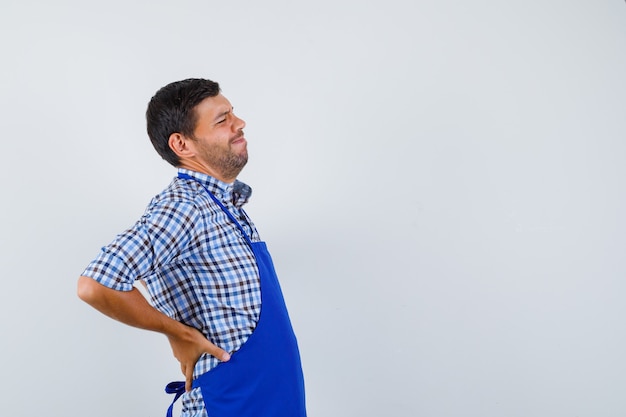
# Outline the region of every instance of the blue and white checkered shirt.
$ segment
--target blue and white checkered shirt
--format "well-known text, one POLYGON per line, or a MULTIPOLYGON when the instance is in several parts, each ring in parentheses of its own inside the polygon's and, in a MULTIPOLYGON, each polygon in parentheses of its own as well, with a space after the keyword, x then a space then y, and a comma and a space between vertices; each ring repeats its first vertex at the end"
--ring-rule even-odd
MULTIPOLYGON (((231 353, 239 349, 254 330, 260 313, 261 299, 259 275, 254 254, 239 230, 196 180, 175 178, 170 185, 150 202, 144 214, 136 224, 116 237, 89 265, 82 275, 87 276, 112 289, 130 291, 137 280, 142 280, 146 285, 153 306, 170 317, 199 330, 214 344, 231 353)), ((241 207, 247 202, 251 192, 250 187, 238 181, 228 184, 203 174, 179 168, 179 172, 192 176, 214 194, 237 219, 253 241, 261 240, 255 227, 241 207)), ((183 396, 183 415, 206 415, 199 388, 183 396)), ((206 353, 198 361, 194 370, 194 378, 217 366, 218 360, 206 353)))

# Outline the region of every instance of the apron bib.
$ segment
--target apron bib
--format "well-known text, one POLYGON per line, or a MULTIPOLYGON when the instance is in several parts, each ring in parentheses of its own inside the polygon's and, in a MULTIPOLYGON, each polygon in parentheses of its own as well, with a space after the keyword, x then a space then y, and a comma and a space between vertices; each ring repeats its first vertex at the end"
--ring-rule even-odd
MULTIPOLYGON (((210 191, 203 186, 209 195, 237 226, 250 246, 255 256, 260 276, 262 302, 260 316, 256 327, 252 334, 239 350, 233 353, 230 360, 219 364, 193 381, 193 388, 200 388, 209 417, 306 417, 303 373, 296 339, 271 257, 264 242, 253 242, 236 219, 210 191)), ((166 387, 166 392, 177 394, 168 411, 167 417, 171 417, 174 402, 184 393, 184 382, 173 382, 166 387)), ((196 180, 191 176, 180 173, 179 178, 196 180)))

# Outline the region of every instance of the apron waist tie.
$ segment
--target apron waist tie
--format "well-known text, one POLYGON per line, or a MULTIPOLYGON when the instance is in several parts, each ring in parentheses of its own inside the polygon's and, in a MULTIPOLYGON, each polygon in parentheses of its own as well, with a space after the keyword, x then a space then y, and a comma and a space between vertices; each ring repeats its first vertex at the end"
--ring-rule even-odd
POLYGON ((177 382, 172 382, 168 384, 165 388, 165 392, 168 394, 175 394, 175 397, 167 411, 166 417, 173 417, 173 408, 174 404, 185 392, 185 382, 181 381, 175 381, 177 382))

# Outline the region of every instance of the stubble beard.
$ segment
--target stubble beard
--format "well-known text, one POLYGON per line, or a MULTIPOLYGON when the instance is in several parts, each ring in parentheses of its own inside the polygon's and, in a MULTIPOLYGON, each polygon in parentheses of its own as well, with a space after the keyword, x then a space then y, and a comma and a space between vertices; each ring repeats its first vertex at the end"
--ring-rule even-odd
POLYGON ((245 166, 248 160, 248 153, 246 148, 239 154, 237 154, 231 150, 220 157, 217 162, 217 167, 221 172, 224 178, 236 178, 245 166))
POLYGON ((248 155, 247 148, 245 148, 239 153, 234 152, 229 143, 229 147, 227 150, 219 147, 205 148, 204 153, 204 159, 208 165, 221 174, 222 178, 236 178, 245 166, 248 160, 248 155))

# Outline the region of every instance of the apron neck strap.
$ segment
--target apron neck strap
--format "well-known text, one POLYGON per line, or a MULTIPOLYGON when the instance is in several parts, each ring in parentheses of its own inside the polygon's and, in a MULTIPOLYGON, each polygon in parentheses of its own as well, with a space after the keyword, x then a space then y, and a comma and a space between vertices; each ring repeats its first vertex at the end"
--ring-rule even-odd
POLYGON ((224 212, 229 218, 237 227, 240 231, 250 246, 252 248, 252 243, 250 238, 242 226, 232 214, 214 194, 210 191, 207 188, 204 184, 197 179, 187 174, 178 172, 178 178, 185 179, 189 179, 195 181, 202 186, 211 198, 224 212))

